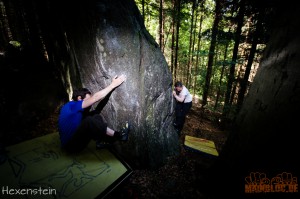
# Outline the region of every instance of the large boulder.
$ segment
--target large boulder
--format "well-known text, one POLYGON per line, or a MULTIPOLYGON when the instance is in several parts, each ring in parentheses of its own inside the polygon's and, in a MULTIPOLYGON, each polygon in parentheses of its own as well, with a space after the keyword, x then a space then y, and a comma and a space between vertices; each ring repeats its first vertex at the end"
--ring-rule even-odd
MULTIPOLYGON (((140 167, 147 167, 154 168, 163 164, 169 156, 176 155, 179 151, 179 141, 178 136, 172 125, 173 116, 171 115, 172 99, 172 76, 168 69, 166 61, 157 44, 149 34, 145 28, 139 12, 133 0, 116 0, 112 1, 104 0, 99 0, 76 5, 73 4, 74 8, 70 11, 66 11, 66 6, 63 10, 67 12, 61 14, 63 27, 65 27, 67 40, 70 46, 70 51, 73 65, 71 64, 69 71, 77 71, 75 76, 71 74, 69 82, 81 82, 81 84, 70 84, 73 89, 81 86, 89 88, 93 92, 103 89, 110 84, 113 77, 117 75, 125 74, 127 78, 126 82, 116 89, 105 99, 92 108, 103 110, 101 112, 110 127, 117 130, 121 128, 125 121, 131 121, 132 127, 129 142, 125 144, 121 143, 116 144, 116 148, 119 153, 135 166, 140 167), (79 75, 80 81, 75 80, 79 75)), ((65 73, 61 76, 66 77, 65 73)), ((64 82, 68 81, 65 77, 64 82)))

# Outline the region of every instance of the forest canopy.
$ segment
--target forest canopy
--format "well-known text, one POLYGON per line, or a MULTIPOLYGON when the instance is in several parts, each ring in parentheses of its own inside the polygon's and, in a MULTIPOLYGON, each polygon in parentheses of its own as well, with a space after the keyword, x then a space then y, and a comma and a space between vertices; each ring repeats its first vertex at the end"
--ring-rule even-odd
POLYGON ((272 15, 272 9, 267 6, 268 1, 261 2, 257 6, 257 1, 237 0, 141 0, 135 0, 143 18, 146 28, 155 39, 164 55, 168 63, 169 68, 172 73, 174 82, 178 80, 183 82, 187 88, 191 90, 195 101, 200 103, 207 108, 222 113, 227 117, 232 117, 237 114, 241 105, 254 78, 265 47, 269 37, 270 19, 272 15))

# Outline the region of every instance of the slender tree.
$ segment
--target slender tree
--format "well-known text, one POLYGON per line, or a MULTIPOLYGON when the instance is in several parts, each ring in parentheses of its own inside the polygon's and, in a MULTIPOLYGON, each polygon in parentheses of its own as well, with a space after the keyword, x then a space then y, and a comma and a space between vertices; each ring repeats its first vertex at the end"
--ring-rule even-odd
MULTIPOLYGON (((189 87, 192 86, 193 82, 192 77, 192 70, 194 67, 194 60, 195 50, 196 36, 197 32, 196 30, 198 18, 198 8, 196 8, 196 12, 195 15, 196 17, 193 30, 193 37, 192 50, 191 48, 192 52, 191 53, 192 55, 190 59, 190 66, 188 74, 188 85, 189 87)), ((198 5, 197 3, 196 5, 198 5)))
MULTIPOLYGON (((197 81, 198 71, 199 59, 199 55, 201 51, 201 44, 200 46, 201 40, 202 25, 203 19, 203 15, 200 11, 200 17, 199 26, 198 35, 197 52, 196 56, 195 71, 194 80, 194 84, 193 88, 194 86, 193 94, 194 92, 193 96, 195 97, 196 93, 197 81)), ((203 4, 203 0, 200 5, 200 10, 202 10, 203 4)))
POLYGON ((186 74, 186 86, 189 86, 189 80, 191 65, 191 61, 193 54, 191 55, 192 50, 193 46, 193 37, 194 21, 194 16, 196 5, 196 0, 193 0, 192 3, 192 11, 191 15, 190 32, 189 48, 188 53, 188 60, 186 74))
POLYGON ((177 9, 176 16, 177 16, 176 19, 177 19, 176 22, 176 34, 175 43, 176 41, 175 48, 175 53, 174 68, 175 72, 174 70, 174 78, 176 82, 177 78, 177 69, 178 55, 179 39, 180 20, 181 4, 181 0, 176 0, 176 11, 177 9))
POLYGON ((163 7, 164 1, 162 0, 160 0, 159 15, 159 45, 163 53, 164 46, 163 48, 164 40, 164 22, 163 7))
POLYGON ((225 101, 222 115, 224 116, 222 117, 227 117, 230 110, 230 105, 231 107, 230 100, 232 88, 232 85, 234 81, 235 77, 235 66, 237 61, 238 53, 238 49, 240 42, 241 33, 244 21, 245 7, 245 1, 243 0, 241 0, 239 4, 239 11, 237 17, 237 26, 234 38, 234 47, 233 51, 231 64, 230 68, 230 72, 228 77, 227 88, 225 96, 225 101))
POLYGON ((172 8, 173 6, 172 13, 172 22, 171 24, 172 30, 171 47, 171 72, 173 75, 173 77, 177 76, 175 75, 174 64, 175 46, 175 32, 176 16, 176 10, 175 12, 176 4, 176 0, 172 0, 172 8))
POLYGON ((229 42, 230 41, 226 42, 225 50, 223 59, 222 63, 221 76, 220 74, 219 84, 217 90, 217 94, 215 102, 214 110, 216 110, 218 108, 218 104, 221 92, 222 81, 223 79, 225 68, 227 64, 226 62, 227 58, 228 46, 229 46, 229 42))
POLYGON ((238 113, 243 103, 245 94, 247 89, 248 81, 251 69, 252 64, 255 56, 256 51, 260 33, 262 32, 262 24, 263 10, 260 10, 257 14, 258 16, 256 22, 256 28, 253 37, 250 52, 245 72, 244 77, 241 81, 240 89, 238 95, 237 107, 237 111, 238 113))
POLYGON ((207 70, 206 74, 205 83, 203 91, 203 99, 202 104, 204 107, 207 103, 207 100, 210 87, 210 83, 212 74, 212 68, 214 57, 215 50, 217 39, 218 26, 220 21, 222 17, 222 11, 221 13, 222 8, 223 0, 216 0, 215 10, 215 14, 214 21, 212 29, 212 34, 210 46, 208 59, 207 70))

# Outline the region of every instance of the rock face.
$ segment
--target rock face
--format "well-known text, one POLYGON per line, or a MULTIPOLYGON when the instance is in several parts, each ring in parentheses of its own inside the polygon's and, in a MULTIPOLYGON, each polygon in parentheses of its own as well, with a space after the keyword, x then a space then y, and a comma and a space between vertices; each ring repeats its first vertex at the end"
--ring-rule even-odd
POLYGON ((109 85, 113 76, 124 74, 127 76, 127 81, 113 91, 107 98, 94 107, 102 109, 101 113, 107 121, 109 127, 118 130, 128 119, 132 124, 132 130, 130 136, 129 142, 124 144, 116 144, 117 151, 135 165, 145 167, 156 167, 162 164, 168 156, 179 153, 179 144, 178 137, 172 125, 173 116, 170 116, 172 92, 172 77, 164 57, 156 43, 146 30, 141 19, 139 12, 133 0, 121 0, 107 1, 103 0, 90 2, 85 5, 74 5, 75 8, 63 15, 63 25, 66 29, 66 33, 72 59, 70 66, 69 71, 76 71, 75 75, 70 75, 62 74, 65 83, 69 81, 71 88, 82 87, 86 87, 95 92, 109 85), (75 79, 79 77, 80 81, 75 79), (73 82, 82 82, 76 84, 73 82))
MULTIPOLYGON (((227 186, 221 187, 230 193, 231 198, 234 190, 236 195, 238 190, 248 196, 244 189, 241 185, 245 185, 245 178, 252 172, 266 173, 270 179, 279 174, 286 172, 293 177, 299 175, 299 162, 296 157, 298 157, 299 139, 296 131, 299 127, 300 93, 299 81, 300 77, 300 69, 299 65, 300 59, 300 37, 296 30, 300 25, 299 8, 288 4, 281 5, 273 17, 274 25, 273 30, 258 71, 240 112, 236 121, 237 125, 235 129, 228 138, 218 166, 215 170, 218 174, 219 179, 231 179, 227 186)), ((277 196, 287 197, 279 194, 277 196)), ((237 198, 245 198, 243 197, 234 197, 237 198)))
MULTIPOLYGON (((104 100, 93 108, 100 109, 109 126, 118 131, 126 121, 131 121, 132 129, 128 143, 116 144, 117 151, 136 167, 157 167, 163 164, 169 156, 179 153, 179 139, 172 124, 173 116, 170 116, 172 93, 172 76, 168 69, 166 61, 157 44, 146 30, 137 7, 133 0, 94 0, 82 2, 55 1, 34 1, 5 2, 6 9, 9 10, 10 26, 16 40, 20 41, 21 47, 12 56, 0 57, 0 63, 5 65, 1 80, 3 84, 11 81, 11 77, 15 78, 16 85, 22 85, 22 92, 11 93, 11 90, 20 90, 19 87, 9 86, 2 90, 1 102, 9 102, 0 106, 2 111, 0 115, 6 125, 2 132, 8 132, 4 135, 12 138, 10 131, 20 132, 24 127, 23 123, 27 123, 35 118, 43 118, 53 112, 54 107, 58 107, 69 98, 75 88, 86 87, 93 92, 99 91, 109 85, 113 76, 123 74, 127 75, 127 81, 114 91, 104 100), (18 125, 20 128, 11 128, 18 125)), ((36 126, 36 122, 30 126, 36 126)))
MULTIPOLYGON (((251 176, 254 185, 259 178, 257 174, 266 174, 266 177, 273 180, 275 176, 279 177, 284 173, 281 179, 285 185, 285 173, 288 173, 290 180, 293 176, 296 180, 299 173, 298 149, 299 145, 298 133, 299 123, 300 99, 300 89, 299 85, 300 73, 300 69, 299 65, 300 59, 300 37, 296 30, 300 25, 299 7, 294 6, 290 4, 278 4, 278 8, 274 14, 272 19, 274 23, 272 33, 259 68, 252 85, 236 120, 236 125, 234 129, 230 134, 218 160, 207 179, 211 181, 211 192, 217 196, 212 198, 221 198, 227 195, 232 198, 245 198, 252 197, 257 190, 252 189, 251 191, 244 189, 249 182, 245 178, 255 173, 256 177, 251 176)), ((295 193, 289 195, 285 193, 269 193, 259 189, 265 198, 297 198, 299 194, 295 193)), ((261 179, 260 183, 264 186, 264 181, 261 179)))
POLYGON ((281 165, 294 160, 293 154, 295 154, 296 140, 296 135, 295 130, 298 126, 300 106, 300 91, 299 87, 300 71, 299 65, 300 57, 299 50, 300 38, 295 29, 300 26, 299 8, 288 5, 281 5, 274 18, 274 27, 272 36, 264 53, 264 56, 259 69, 238 117, 237 122, 239 126, 239 134, 241 145, 243 150, 239 150, 239 153, 243 152, 252 154, 253 158, 259 158, 273 167, 279 164, 281 165), (269 152, 267 159, 264 154, 264 151, 269 152))

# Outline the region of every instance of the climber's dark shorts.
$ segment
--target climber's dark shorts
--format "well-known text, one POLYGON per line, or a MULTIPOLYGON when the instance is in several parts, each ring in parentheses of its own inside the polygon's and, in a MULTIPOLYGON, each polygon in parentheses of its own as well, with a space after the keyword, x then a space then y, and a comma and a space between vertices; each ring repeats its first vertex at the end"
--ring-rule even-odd
POLYGON ((85 117, 71 139, 67 142, 63 148, 70 152, 79 152, 83 150, 88 144, 92 139, 95 140, 101 140, 108 136, 106 136, 107 127, 107 123, 103 120, 102 116, 98 114, 93 115, 85 117))

